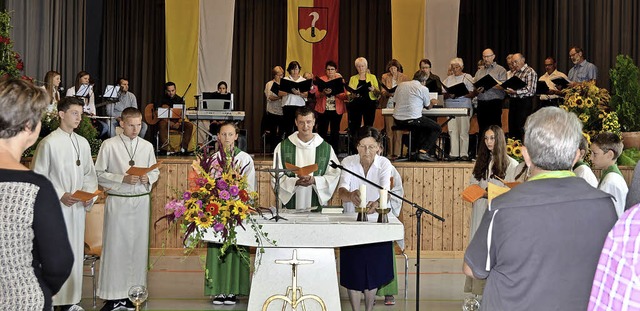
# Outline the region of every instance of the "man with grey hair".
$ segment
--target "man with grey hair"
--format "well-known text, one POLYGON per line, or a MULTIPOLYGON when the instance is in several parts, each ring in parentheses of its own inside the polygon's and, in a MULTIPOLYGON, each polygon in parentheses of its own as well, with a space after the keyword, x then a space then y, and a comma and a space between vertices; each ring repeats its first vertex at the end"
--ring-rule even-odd
POLYGON ((433 152, 437 138, 441 131, 441 127, 433 120, 428 117, 422 115, 422 107, 430 109, 430 103, 429 90, 425 85, 429 75, 423 71, 417 71, 414 75, 413 80, 403 82, 398 85, 394 96, 396 104, 393 115, 396 124, 403 127, 410 128, 418 143, 418 150, 417 159, 421 161, 427 161, 432 162, 437 161, 435 157, 429 155, 429 151, 433 152))
MULTIPOLYGON (((502 107, 505 94, 503 90, 499 86, 495 86, 489 89, 485 89, 481 87, 475 90, 474 95, 476 95, 478 100, 477 110, 476 110, 479 129, 479 133, 484 133, 485 129, 492 125, 497 125, 502 128, 502 107)), ((495 61, 495 55, 492 49, 486 49, 482 52, 483 68, 478 69, 474 77, 474 82, 478 81, 487 75, 489 75, 499 82, 504 82, 507 78, 507 71, 495 61)))
POLYGON ((590 288, 604 240, 617 218, 609 195, 592 187, 583 179, 576 177, 570 170, 579 157, 578 147, 581 137, 581 124, 576 115, 555 107, 546 107, 531 115, 526 122, 523 156, 532 173, 529 180, 492 200, 473 239, 465 253, 463 271, 468 276, 487 280, 480 310, 586 310, 589 302, 590 288))
POLYGON ((533 98, 536 94, 537 82, 537 73, 530 67, 526 63, 525 57, 520 53, 515 53, 511 59, 511 63, 514 68, 514 76, 525 82, 525 86, 516 90, 510 88, 506 88, 505 91, 510 97, 509 102, 509 114, 508 118, 509 132, 509 137, 516 139, 522 139, 523 135, 523 127, 527 118, 533 111, 533 98))

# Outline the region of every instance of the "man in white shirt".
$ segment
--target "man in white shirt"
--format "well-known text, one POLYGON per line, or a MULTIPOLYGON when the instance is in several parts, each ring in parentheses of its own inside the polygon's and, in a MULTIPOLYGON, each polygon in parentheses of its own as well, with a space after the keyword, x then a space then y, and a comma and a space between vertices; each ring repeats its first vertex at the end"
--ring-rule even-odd
POLYGON ((441 131, 441 127, 434 120, 422 115, 422 108, 430 109, 429 89, 425 86, 428 76, 424 71, 419 71, 414 74, 413 80, 400 83, 397 87, 395 94, 395 98, 396 104, 393 115, 396 125, 404 127, 411 128, 413 136, 416 136, 418 154, 417 155, 417 160, 433 162, 438 160, 432 156, 428 152, 434 149, 437 138, 441 131))
POLYGON ((557 107, 563 102, 562 93, 556 85, 551 81, 558 78, 563 78, 568 80, 568 77, 563 73, 557 70, 556 62, 553 57, 548 57, 544 60, 545 74, 540 77, 539 81, 544 81, 549 89, 549 93, 540 95, 540 100, 538 109, 549 106, 553 106, 557 107))

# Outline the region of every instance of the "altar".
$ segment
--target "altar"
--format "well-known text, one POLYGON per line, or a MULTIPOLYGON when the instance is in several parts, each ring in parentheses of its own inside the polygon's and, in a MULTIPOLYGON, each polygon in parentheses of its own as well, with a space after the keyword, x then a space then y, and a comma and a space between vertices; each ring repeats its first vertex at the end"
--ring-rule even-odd
MULTIPOLYGON (((265 245, 265 252, 262 257, 260 266, 256 261, 256 269, 253 276, 248 306, 248 310, 261 310, 265 301, 272 295, 285 294, 287 288, 292 282, 292 265, 276 264, 274 260, 292 260, 293 250, 297 250, 297 260, 314 260, 313 264, 301 265, 297 268, 297 283, 304 295, 311 294, 319 296, 325 303, 327 310, 341 310, 339 292, 339 287, 334 249, 339 247, 399 240, 404 239, 404 226, 394 215, 389 214, 389 223, 376 223, 377 215, 369 215, 369 222, 356 222, 356 214, 324 214, 308 212, 304 213, 286 213, 281 215, 288 219, 279 221, 259 220, 262 230, 267 233, 269 238, 277 241, 277 246, 265 245)), ((258 247, 252 228, 248 227, 246 231, 237 230, 237 244, 258 247)), ((319 304, 311 300, 306 300, 305 306, 308 311, 321 310, 319 304)), ((279 300, 271 303, 267 310, 282 310, 283 302, 279 300)), ((202 239, 214 242, 218 240, 210 231, 202 239)), ((292 310, 290 304, 285 310, 292 310)), ((303 309, 298 305, 298 311, 303 309)))

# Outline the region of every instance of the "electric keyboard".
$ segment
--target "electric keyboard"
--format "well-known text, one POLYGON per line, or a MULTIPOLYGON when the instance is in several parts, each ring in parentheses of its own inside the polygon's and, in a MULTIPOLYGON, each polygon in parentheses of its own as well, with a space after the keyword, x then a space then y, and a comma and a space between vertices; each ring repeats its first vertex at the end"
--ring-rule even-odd
POLYGON ((200 120, 223 120, 240 121, 244 120, 245 116, 245 111, 221 111, 199 110, 187 110, 186 115, 189 119, 200 120))
MULTIPOLYGON (((422 113, 424 116, 443 117, 448 117, 450 118, 460 116, 470 116, 470 109, 466 108, 433 108, 431 109, 423 109, 422 113)), ((386 108, 382 110, 382 115, 389 116, 393 116, 394 108, 386 108)))

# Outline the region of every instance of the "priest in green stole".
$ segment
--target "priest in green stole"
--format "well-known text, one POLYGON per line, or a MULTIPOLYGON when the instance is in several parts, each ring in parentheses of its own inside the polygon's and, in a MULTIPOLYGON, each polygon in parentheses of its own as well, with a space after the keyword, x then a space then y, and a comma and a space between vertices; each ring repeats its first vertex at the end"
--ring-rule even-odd
POLYGON ((307 108, 300 108, 296 113, 295 123, 298 130, 277 145, 274 151, 273 168, 277 165, 281 168, 285 167, 286 162, 301 167, 318 163, 318 170, 306 176, 297 176, 292 173, 287 174, 280 179, 279 197, 284 207, 290 209, 304 209, 312 206, 327 205, 339 182, 340 170, 329 166, 330 161, 340 163, 332 147, 313 131, 315 123, 315 114, 307 108))

